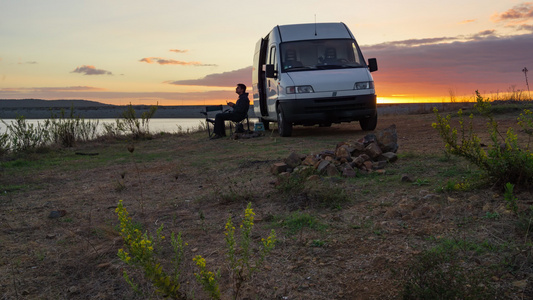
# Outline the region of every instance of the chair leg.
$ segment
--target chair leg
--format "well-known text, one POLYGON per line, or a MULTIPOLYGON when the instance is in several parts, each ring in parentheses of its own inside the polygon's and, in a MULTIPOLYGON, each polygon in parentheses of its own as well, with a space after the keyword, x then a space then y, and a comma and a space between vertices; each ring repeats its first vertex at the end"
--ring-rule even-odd
POLYGON ((214 136, 214 120, 210 119, 206 119, 206 124, 208 132, 208 137, 210 138, 214 136), (213 127, 212 129, 210 128, 213 127))
POLYGON ((234 122, 230 121, 229 122, 230 136, 234 135, 233 134, 233 123, 234 122))

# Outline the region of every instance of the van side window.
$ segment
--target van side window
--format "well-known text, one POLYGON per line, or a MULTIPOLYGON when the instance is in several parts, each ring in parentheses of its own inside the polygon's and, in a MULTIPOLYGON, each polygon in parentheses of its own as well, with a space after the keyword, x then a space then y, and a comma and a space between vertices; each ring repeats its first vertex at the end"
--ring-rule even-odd
POLYGON ((278 71, 277 61, 276 56, 276 47, 271 47, 269 54, 269 57, 268 64, 270 64, 274 65, 274 70, 277 71, 278 71))

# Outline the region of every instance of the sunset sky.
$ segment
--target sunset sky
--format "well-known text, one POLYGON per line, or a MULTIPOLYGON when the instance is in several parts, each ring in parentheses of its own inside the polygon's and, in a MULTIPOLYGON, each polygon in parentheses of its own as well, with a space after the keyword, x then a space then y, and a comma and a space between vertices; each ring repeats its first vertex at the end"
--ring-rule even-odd
MULTIPOLYGON (((140 1, 134 0, 92 1, 50 0, 0 0, 0 99, 82 99, 114 104, 142 104, 179 105, 212 104, 235 99, 234 87, 239 81, 251 87, 251 67, 255 43, 276 25, 317 22, 344 22, 354 34, 366 59, 374 57, 378 59, 379 71, 373 73, 379 102, 446 101, 453 95, 459 99, 469 99, 476 89, 485 94, 518 91, 528 94, 523 68, 533 69, 533 2, 516 1, 458 0, 441 1, 411 0, 350 1, 346 0, 271 0, 266 2, 233 0, 225 1, 206 0, 188 1, 164 0, 140 1)), ((533 73, 528 73, 529 85, 533 89, 533 73)))

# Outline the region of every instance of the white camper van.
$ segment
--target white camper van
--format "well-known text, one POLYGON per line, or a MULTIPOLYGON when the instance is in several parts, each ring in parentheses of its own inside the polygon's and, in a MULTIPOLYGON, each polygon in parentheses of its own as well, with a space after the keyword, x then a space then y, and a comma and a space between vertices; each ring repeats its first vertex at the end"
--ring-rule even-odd
POLYGON ((344 23, 317 23, 310 24, 278 25, 268 35, 257 42, 254 55, 252 81, 253 89, 254 111, 268 131, 269 122, 277 122, 280 136, 291 136, 293 125, 314 125, 329 126, 333 123, 359 121, 362 130, 374 130, 377 124, 376 98, 373 79, 370 73, 377 70, 377 59, 369 59, 367 65, 354 37, 344 23))

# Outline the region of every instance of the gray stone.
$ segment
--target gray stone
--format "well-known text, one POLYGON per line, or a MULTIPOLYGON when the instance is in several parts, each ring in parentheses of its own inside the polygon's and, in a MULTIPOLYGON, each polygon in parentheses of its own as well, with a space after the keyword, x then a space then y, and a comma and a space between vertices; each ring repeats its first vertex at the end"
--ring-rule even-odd
POLYGON ((363 151, 365 147, 364 143, 360 142, 361 141, 357 141, 355 142, 350 144, 350 145, 354 150, 352 151, 363 151))
POLYGON ((307 155, 303 161, 302 162, 303 165, 312 166, 314 166, 318 161, 318 159, 313 155, 307 155))
POLYGON ((377 142, 379 147, 381 148, 383 152, 392 152, 396 153, 398 149, 398 145, 397 142, 398 138, 397 136, 396 125, 394 124, 387 128, 377 134, 376 139, 377 142))
POLYGON ((352 178, 356 177, 357 172, 350 166, 346 166, 342 168, 342 175, 343 177, 352 178))
POLYGON ((372 167, 374 170, 383 169, 384 169, 387 164, 387 161, 375 161, 377 162, 373 162, 372 167))
POLYGON ((392 163, 393 162, 397 161, 398 157, 396 153, 392 152, 387 152, 385 153, 384 153, 380 156, 383 158, 387 161, 392 163))
POLYGON ((52 211, 49 213, 48 218, 59 218, 65 216, 67 212, 64 210, 59 210, 55 211, 52 211))
POLYGON ((342 145, 336 149, 335 154, 336 158, 339 159, 345 158, 346 159, 351 157, 351 154, 349 150, 347 145, 342 145))
POLYGON ((339 176, 340 174, 340 173, 334 165, 330 164, 326 167, 326 172, 327 176, 333 177, 334 176, 339 176))
POLYGON ((290 168, 294 168, 300 165, 302 161, 300 157, 302 157, 293 151, 285 160, 285 162, 290 168))
POLYGON ((324 173, 326 170, 327 166, 331 165, 330 164, 330 162, 326 160, 321 160, 317 168, 317 172, 320 173, 324 173))
POLYGON ((272 174, 276 175, 286 171, 288 166, 284 163, 279 162, 277 163, 272 164, 270 170, 272 174))
POLYGON ((365 161, 367 161, 371 159, 370 156, 369 156, 366 154, 361 154, 360 157, 365 161))
POLYGON ((408 175, 404 174, 403 176, 402 174, 401 181, 404 182, 414 182, 414 180, 408 175))
POLYGON ((335 157, 335 152, 330 150, 326 150, 322 151, 319 155, 320 158, 325 159, 328 157, 333 158, 335 157))
POLYGON ((374 159, 378 157, 383 153, 377 143, 371 143, 365 148, 365 152, 370 158, 374 159))
POLYGON ((369 159, 369 157, 366 155, 360 155, 360 156, 353 158, 352 162, 352 166, 358 168, 360 168, 363 164, 363 163, 369 159), (368 159, 366 159, 367 157, 368 159))
POLYGON ((363 143, 365 147, 372 143, 376 142, 377 139, 375 134, 366 134, 362 139, 358 140, 363 143))

